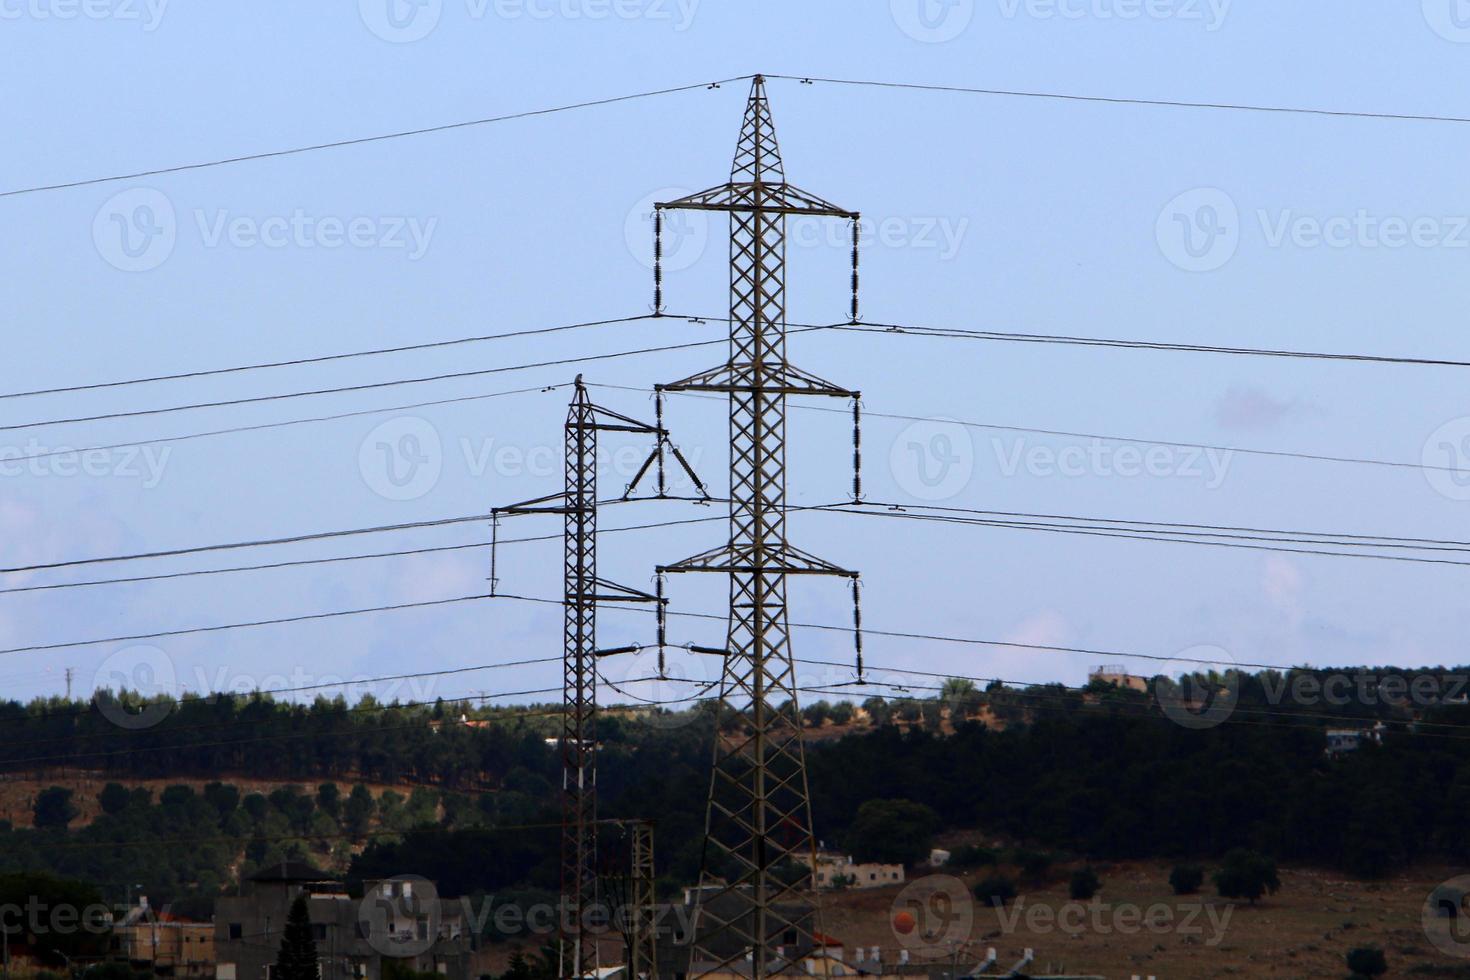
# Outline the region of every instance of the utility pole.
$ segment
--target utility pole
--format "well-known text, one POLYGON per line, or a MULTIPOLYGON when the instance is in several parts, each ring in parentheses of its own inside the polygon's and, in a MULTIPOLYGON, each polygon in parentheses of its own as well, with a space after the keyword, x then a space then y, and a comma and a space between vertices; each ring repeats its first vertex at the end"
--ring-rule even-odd
POLYGON ((632 908, 631 951, 628 980, 657 980, 657 918, 654 885, 656 876, 654 864, 654 827, 652 821, 642 820, 631 823, 631 902, 632 908))
MULTIPOLYGON (((583 936, 583 910, 598 899, 595 717, 597 658, 638 651, 638 646, 599 650, 596 645, 596 608, 603 601, 661 603, 661 598, 598 577, 596 551, 598 432, 611 431, 653 435, 655 447, 622 496, 627 499, 657 460, 660 496, 664 496, 664 452, 669 450, 703 495, 704 489, 661 425, 649 425, 593 404, 579 374, 565 425, 565 488, 563 492, 492 510, 492 526, 497 529, 500 515, 557 514, 564 515, 564 581, 563 727, 559 743, 563 766, 561 870, 562 931, 559 949, 559 977, 580 979, 597 966, 596 938, 583 936)), ((495 592, 494 548, 492 544, 491 594, 495 592)))
POLYGON ((72 687, 74 675, 74 667, 65 667, 66 700, 70 703, 72 695, 72 687))
POLYGON ((658 388, 662 391, 728 394, 731 445, 729 543, 661 568, 659 572, 714 572, 730 576, 730 614, 718 718, 736 717, 734 732, 716 731, 700 886, 697 895, 689 973, 692 977, 748 962, 753 980, 799 968, 799 957, 817 944, 816 908, 801 895, 811 888, 815 849, 785 590, 789 575, 858 576, 788 544, 786 529, 786 397, 812 395, 854 399, 859 395, 797 369, 786 360, 785 222, 791 215, 843 219, 853 223, 853 320, 857 317, 856 243, 858 215, 787 183, 762 77, 754 77, 728 183, 654 207, 658 209, 728 212, 730 224, 730 338, 728 360, 716 368, 658 388))

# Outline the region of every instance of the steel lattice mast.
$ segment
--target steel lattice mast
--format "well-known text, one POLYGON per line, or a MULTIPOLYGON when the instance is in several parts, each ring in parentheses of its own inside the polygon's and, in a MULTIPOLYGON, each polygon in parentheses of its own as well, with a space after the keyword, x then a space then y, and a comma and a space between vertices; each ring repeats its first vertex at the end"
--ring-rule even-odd
POLYGON ((786 183, 762 77, 752 83, 729 183, 655 207, 729 213, 731 278, 729 357, 722 366, 661 387, 663 391, 719 392, 729 395, 731 455, 729 543, 662 568, 661 572, 717 572, 730 577, 730 620, 721 689, 720 719, 735 718, 735 727, 717 726, 690 976, 749 961, 748 971, 756 978, 793 968, 796 956, 815 945, 815 909, 799 896, 810 888, 815 851, 786 600, 788 575, 856 575, 791 546, 786 537, 786 398, 795 394, 858 398, 856 393, 802 372, 787 362, 785 252, 787 217, 805 215, 857 221, 857 215, 786 183))
POLYGON ((561 871, 562 919, 559 977, 580 979, 597 966, 596 941, 582 935, 583 910, 598 899, 595 713, 597 658, 638 651, 638 647, 597 649, 596 610, 600 601, 661 603, 660 598, 598 577, 596 552, 598 432, 613 431, 652 435, 655 448, 623 495, 627 499, 656 458, 659 462, 659 494, 663 496, 663 453, 667 447, 703 494, 704 488, 660 426, 647 424, 593 404, 579 375, 565 425, 565 490, 560 493, 492 510, 492 516, 558 513, 564 515, 564 582, 563 728, 559 742, 563 766, 561 871))

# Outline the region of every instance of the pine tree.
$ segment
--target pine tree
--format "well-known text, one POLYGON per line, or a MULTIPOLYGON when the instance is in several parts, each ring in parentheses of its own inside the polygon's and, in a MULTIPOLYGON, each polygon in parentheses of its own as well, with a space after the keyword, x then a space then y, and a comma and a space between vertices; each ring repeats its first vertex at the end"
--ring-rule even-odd
POLYGON ((306 898, 304 892, 294 900, 287 917, 277 961, 272 976, 273 980, 319 980, 317 951, 309 916, 306 898))

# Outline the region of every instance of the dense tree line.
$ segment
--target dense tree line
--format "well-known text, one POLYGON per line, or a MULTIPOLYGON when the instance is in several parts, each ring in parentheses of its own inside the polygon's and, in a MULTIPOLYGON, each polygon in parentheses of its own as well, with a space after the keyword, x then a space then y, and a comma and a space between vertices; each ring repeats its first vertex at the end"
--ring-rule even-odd
MULTIPOLYGON (((1460 824, 1470 798, 1470 707, 1405 708, 1384 702, 1271 710, 1278 676, 1242 677, 1230 719, 1215 728, 1194 729, 1166 719, 1148 695, 1097 685, 1087 693, 1058 687, 976 689, 962 682, 947 684, 941 701, 867 701, 862 708, 874 725, 807 748, 818 836, 833 847, 861 848, 863 839, 884 838, 908 859, 921 856, 923 837, 937 830, 974 828, 1039 849, 1057 849, 1090 859, 1155 858, 1214 862, 1236 848, 1373 877, 1415 859, 1470 859, 1460 824), (1388 722, 1383 737, 1337 759, 1326 755, 1325 727, 1388 722), (926 829, 918 838, 894 831, 916 825, 926 829)), ((518 712, 484 715, 485 726, 459 724, 460 706, 392 707, 323 700, 301 706, 242 696, 184 703, 147 729, 120 728, 101 713, 57 705, 0 705, 0 725, 25 717, 0 744, 0 770, 28 773, 41 757, 125 777, 217 778, 201 791, 175 785, 158 794, 111 784, 100 793, 101 817, 84 828, 74 826, 79 803, 64 786, 36 796, 34 829, 0 827, 0 870, 41 870, 97 883, 111 896, 136 883, 161 900, 200 905, 255 867, 293 855, 350 871, 352 880, 414 872, 440 881, 446 894, 537 892, 556 888, 559 766, 552 721, 518 712), (306 783, 264 795, 239 793, 227 774, 306 783), (374 800, 358 780, 402 785, 374 800)), ((658 867, 668 889, 692 881, 698 872, 713 730, 733 723, 708 705, 685 714, 638 720, 606 716, 600 724, 599 783, 603 816, 656 818, 658 867)), ((807 706, 809 724, 851 723, 851 708, 807 706)), ((618 871, 621 853, 613 830, 604 858, 618 871)))

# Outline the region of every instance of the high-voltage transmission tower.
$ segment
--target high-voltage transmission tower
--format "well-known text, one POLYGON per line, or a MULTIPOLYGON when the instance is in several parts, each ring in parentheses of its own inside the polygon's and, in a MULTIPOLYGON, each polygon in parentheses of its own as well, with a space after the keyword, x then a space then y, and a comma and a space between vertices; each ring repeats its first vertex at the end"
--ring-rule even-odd
POLYGON ((813 394, 857 400, 858 394, 797 369, 787 361, 785 261, 787 218, 805 216, 850 220, 854 230, 854 320, 856 316, 857 214, 787 184, 762 77, 752 83, 729 182, 655 207, 655 230, 661 229, 661 210, 726 211, 730 222, 730 338, 727 362, 713 369, 658 388, 668 392, 714 392, 728 395, 731 448, 729 542, 662 568, 659 572, 715 572, 730 576, 730 613, 718 718, 735 718, 735 727, 717 723, 703 861, 689 971, 691 977, 734 966, 756 979, 799 969, 798 958, 820 944, 815 907, 801 894, 811 888, 815 848, 787 611, 787 577, 794 575, 836 575, 856 580, 857 575, 790 545, 786 531, 786 398, 813 394))
MULTIPOLYGON (((608 581, 598 576, 596 554, 598 433, 611 431, 651 435, 656 445, 622 496, 627 499, 656 460, 659 496, 666 494, 664 452, 669 451, 703 495, 704 488, 661 425, 649 425, 592 403, 579 375, 565 425, 565 488, 562 492, 491 510, 495 527, 501 516, 532 514, 564 514, 564 585, 563 728, 559 742, 563 766, 561 876, 563 934, 559 945, 559 977, 580 979, 597 966, 596 939, 582 936, 583 910, 598 899, 595 731, 597 659, 617 654, 637 652, 638 646, 598 649, 596 638, 596 608, 603 601, 663 603, 659 597, 608 581)), ((492 545, 491 592, 495 592, 496 576, 492 545)))

